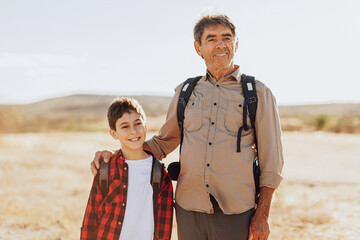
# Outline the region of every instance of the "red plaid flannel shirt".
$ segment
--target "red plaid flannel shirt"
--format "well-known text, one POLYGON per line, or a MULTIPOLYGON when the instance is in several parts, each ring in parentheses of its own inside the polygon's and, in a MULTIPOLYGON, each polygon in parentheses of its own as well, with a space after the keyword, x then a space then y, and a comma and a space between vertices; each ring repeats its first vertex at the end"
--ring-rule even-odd
MULTIPOLYGON (((113 155, 114 156, 110 159, 109 184, 110 182, 108 193, 104 198, 98 184, 98 177, 95 177, 93 183, 85 213, 81 231, 81 239, 119 239, 122 227, 122 223, 124 218, 127 198, 128 174, 128 166, 121 154, 120 150, 113 155)), ((165 240, 170 239, 172 227, 173 207, 173 189, 171 179, 164 168, 164 175, 162 180, 161 189, 158 196, 158 209, 154 229, 154 240, 165 240)))

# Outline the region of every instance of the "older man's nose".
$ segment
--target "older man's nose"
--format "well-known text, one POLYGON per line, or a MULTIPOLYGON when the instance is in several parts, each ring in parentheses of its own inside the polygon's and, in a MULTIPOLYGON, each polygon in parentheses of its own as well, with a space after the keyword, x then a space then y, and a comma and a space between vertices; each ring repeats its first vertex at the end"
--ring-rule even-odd
POLYGON ((219 48, 224 48, 226 46, 224 42, 225 41, 220 40, 218 41, 216 46, 219 48))

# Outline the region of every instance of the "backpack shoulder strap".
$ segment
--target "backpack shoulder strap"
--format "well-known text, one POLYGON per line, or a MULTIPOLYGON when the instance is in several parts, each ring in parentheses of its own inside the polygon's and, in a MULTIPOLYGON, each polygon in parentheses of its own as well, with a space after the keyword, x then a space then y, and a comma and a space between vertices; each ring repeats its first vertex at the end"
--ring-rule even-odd
POLYGON ((197 76, 197 77, 187 79, 184 83, 181 89, 178 101, 177 110, 177 114, 178 124, 181 132, 180 147, 180 152, 181 150, 181 146, 183 139, 183 130, 184 114, 186 106, 194 88, 197 83, 201 78, 201 76, 197 76))
MULTIPOLYGON (((243 74, 241 77, 242 87, 245 100, 243 110, 243 116, 244 124, 243 126, 245 130, 249 130, 249 126, 247 126, 246 120, 247 110, 249 113, 249 115, 251 126, 254 132, 254 137, 255 149, 258 153, 258 145, 256 132, 255 123, 256 113, 258 100, 256 90, 255 78, 252 76, 248 76, 243 74)), ((255 200, 256 204, 258 203, 260 191, 260 169, 259 164, 258 157, 256 157, 253 163, 253 172, 255 187, 255 200)), ((238 148, 239 150, 239 145, 238 148)))
MULTIPOLYGON (((201 79, 201 76, 199 76, 192 78, 188 78, 184 83, 181 88, 178 100, 177 109, 177 114, 178 124, 180 131, 180 141, 179 156, 181 153, 181 151, 184 133, 183 135, 183 124, 185 116, 185 114, 184 116, 186 106, 194 88, 199 80, 201 79)), ((172 180, 177 181, 178 176, 180 172, 180 160, 176 161, 169 164, 168 168, 167 168, 172 180)))
POLYGON ((242 87, 246 104, 244 104, 244 106, 246 105, 248 109, 249 112, 249 116, 252 128, 255 129, 255 121, 257 106, 257 102, 258 102, 256 90, 255 79, 253 76, 248 76, 243 74, 241 82, 242 82, 242 87))
POLYGON ((104 197, 105 196, 106 196, 108 192, 109 184, 109 163, 105 163, 104 161, 100 161, 100 166, 98 176, 98 183, 101 191, 104 197))
MULTIPOLYGON (((241 135, 243 130, 248 131, 250 128, 247 124, 247 120, 248 112, 249 110, 249 116, 251 124, 251 129, 252 127, 253 128, 255 133, 255 121, 257 105, 257 96, 255 83, 255 79, 254 77, 243 74, 241 77, 241 83, 243 91, 244 98, 243 111, 243 126, 240 127, 238 131, 237 138, 237 152, 241 152, 241 135)), ((255 145, 257 148, 257 143, 256 134, 254 134, 255 136, 255 145)))
POLYGON ((153 157, 153 161, 151 175, 150 183, 151 183, 153 190, 153 207, 154 219, 155 223, 156 223, 158 208, 158 196, 160 192, 161 188, 161 182, 163 177, 164 171, 164 164, 162 163, 157 159, 153 157))

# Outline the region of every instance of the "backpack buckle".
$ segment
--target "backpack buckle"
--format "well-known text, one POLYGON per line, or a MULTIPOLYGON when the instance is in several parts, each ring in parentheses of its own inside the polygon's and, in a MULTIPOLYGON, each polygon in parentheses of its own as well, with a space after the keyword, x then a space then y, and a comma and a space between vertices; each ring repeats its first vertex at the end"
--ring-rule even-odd
POLYGON ((256 102, 256 97, 251 97, 248 99, 250 104, 256 102))
POLYGON ((184 98, 179 98, 178 103, 179 104, 181 104, 185 109, 186 105, 186 102, 184 98))

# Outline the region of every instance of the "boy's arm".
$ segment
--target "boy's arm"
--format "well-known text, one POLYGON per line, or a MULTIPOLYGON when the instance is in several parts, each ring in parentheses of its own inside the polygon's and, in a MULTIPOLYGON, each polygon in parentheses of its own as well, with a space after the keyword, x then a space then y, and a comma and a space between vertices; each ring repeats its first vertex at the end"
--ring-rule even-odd
POLYGON ((155 232, 156 240, 169 240, 171 237, 172 228, 173 214, 173 188, 172 184, 171 179, 166 170, 164 168, 164 174, 161 188, 158 199, 158 206, 157 221, 155 225, 155 232))
POLYGON ((95 239, 95 230, 97 226, 97 215, 99 208, 100 205, 103 199, 103 196, 99 187, 98 182, 98 178, 98 174, 95 178, 94 176, 93 184, 90 193, 85 213, 81 229, 81 235, 80 240, 87 239, 95 239))

